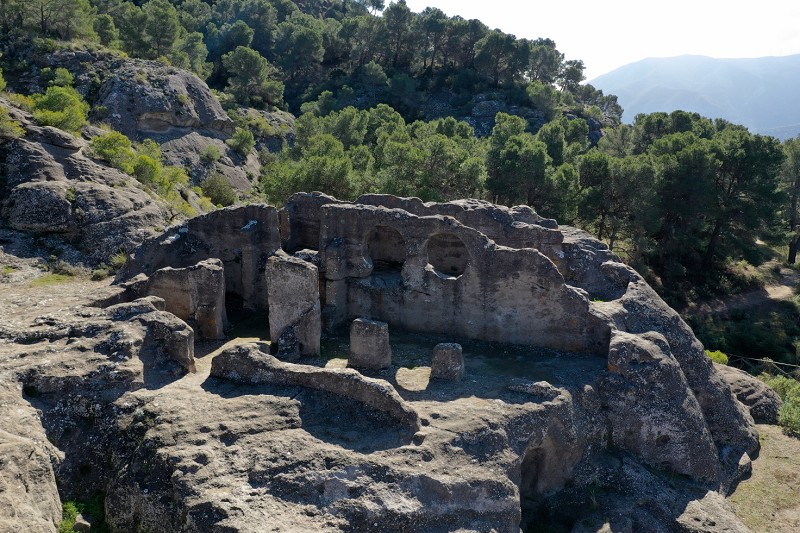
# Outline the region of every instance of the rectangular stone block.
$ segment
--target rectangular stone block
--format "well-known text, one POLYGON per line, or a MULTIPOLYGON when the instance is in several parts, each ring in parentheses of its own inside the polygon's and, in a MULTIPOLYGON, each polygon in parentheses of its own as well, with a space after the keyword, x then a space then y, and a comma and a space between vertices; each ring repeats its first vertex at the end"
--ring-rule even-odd
POLYGON ((392 354, 389 342, 389 333, 388 324, 382 322, 365 319, 357 319, 352 322, 350 332, 350 354, 348 366, 367 369, 385 369, 391 366, 392 354))

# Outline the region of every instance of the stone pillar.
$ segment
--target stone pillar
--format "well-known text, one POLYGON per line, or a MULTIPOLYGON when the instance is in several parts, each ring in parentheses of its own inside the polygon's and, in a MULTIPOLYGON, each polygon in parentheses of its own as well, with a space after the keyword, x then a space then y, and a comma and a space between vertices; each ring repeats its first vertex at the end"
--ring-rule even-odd
POLYGON ((269 313, 270 337, 273 343, 278 343, 288 328, 293 328, 293 337, 296 341, 300 355, 320 355, 321 320, 318 267, 309 262, 289 256, 283 252, 279 252, 269 258, 266 268, 269 313))
POLYGON ((350 354, 348 366, 367 369, 385 369, 391 366, 392 354, 389 342, 389 335, 388 324, 382 322, 365 319, 357 319, 352 322, 350 332, 350 354))
POLYGON ((464 378, 465 367, 461 344, 455 343, 440 343, 434 347, 431 368, 431 379, 435 379, 453 381, 459 381, 464 378))

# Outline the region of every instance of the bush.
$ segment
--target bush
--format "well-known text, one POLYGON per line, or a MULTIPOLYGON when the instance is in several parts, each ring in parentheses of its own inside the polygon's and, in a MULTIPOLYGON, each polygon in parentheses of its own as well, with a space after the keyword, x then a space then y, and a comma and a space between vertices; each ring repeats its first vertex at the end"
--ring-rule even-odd
POLYGON ((238 127, 235 132, 232 138, 226 141, 229 147, 243 156, 247 156, 255 146, 255 141, 253 133, 249 129, 238 127))
POLYGON ((201 185, 202 192, 206 196, 216 205, 227 206, 234 204, 239 199, 235 189, 224 177, 219 174, 214 174, 205 180, 201 185))
POLYGON ((4 108, 0 106, 0 138, 17 138, 23 136, 25 132, 23 127, 17 122, 11 119, 8 111, 4 108))
POLYGON ((205 162, 209 163, 218 161, 222 157, 222 153, 219 147, 213 144, 205 145, 200 154, 201 159, 205 162))
POLYGON ((161 162, 147 155, 139 154, 134 160, 132 166, 132 174, 139 182, 149 186, 156 186, 163 169, 161 162))
POLYGON ((762 375, 758 377, 779 394, 784 403, 779 413, 779 424, 788 435, 800 438, 800 384, 797 380, 781 376, 762 375))
POLYGON ((52 126, 76 134, 87 122, 89 106, 75 89, 68 87, 50 86, 44 94, 38 94, 33 97, 35 105, 34 118, 40 123, 47 126, 52 126))
POLYGON ((2 73, 2 69, 0 69, 0 91, 4 91, 6 89, 7 85, 7 84, 3 77, 2 73))
POLYGON ((86 514, 92 516, 95 520, 92 524, 91 531, 99 533, 107 533, 109 529, 105 519, 105 511, 103 497, 98 495, 87 501, 67 501, 63 503, 63 511, 62 520, 58 530, 59 533, 73 533, 76 519, 79 514, 86 514))
POLYGON ((29 96, 15 93, 9 93, 7 96, 10 101, 16 106, 25 111, 29 112, 33 112, 35 106, 35 102, 33 98, 29 96))
POLYGON ((75 82, 74 76, 65 68, 59 67, 54 70, 48 67, 41 70, 40 76, 42 83, 50 86, 73 87, 75 82))
POLYGON ((106 161, 114 167, 123 171, 129 174, 133 173, 133 163, 136 157, 131 141, 124 134, 114 131, 98 136, 92 139, 90 146, 98 157, 106 161))
POLYGON ((726 365, 728 364, 729 360, 728 356, 723 352, 718 350, 714 351, 705 350, 707 356, 712 359, 715 363, 726 365))

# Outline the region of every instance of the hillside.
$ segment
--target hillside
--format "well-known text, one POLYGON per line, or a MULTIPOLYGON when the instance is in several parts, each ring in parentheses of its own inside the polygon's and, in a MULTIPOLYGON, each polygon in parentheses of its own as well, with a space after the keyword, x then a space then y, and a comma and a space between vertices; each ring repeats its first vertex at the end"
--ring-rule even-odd
POLYGON ((757 133, 768 134, 784 139, 796 136, 800 131, 800 97, 795 89, 800 71, 800 55, 743 59, 718 59, 701 56, 685 56, 665 58, 649 58, 624 66, 591 81, 592 85, 617 96, 624 110, 623 120, 630 123, 637 114, 680 109, 715 118, 723 118, 746 126, 757 133))

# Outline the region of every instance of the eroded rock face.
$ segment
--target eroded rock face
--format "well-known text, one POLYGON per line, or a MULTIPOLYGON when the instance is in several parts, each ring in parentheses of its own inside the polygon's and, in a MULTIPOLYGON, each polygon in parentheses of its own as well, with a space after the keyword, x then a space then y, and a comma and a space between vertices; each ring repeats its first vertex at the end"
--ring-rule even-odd
POLYGON ((132 138, 137 138, 140 132, 150 132, 161 133, 173 127, 186 128, 231 134, 236 127, 205 84, 192 73, 150 61, 116 59, 113 64, 112 71, 98 91, 97 103, 107 109, 109 123, 117 130, 132 138))
POLYGON ((24 138, 0 141, 0 164, 5 177, 0 194, 0 219, 9 227, 17 230, 42 234, 57 234, 70 241, 86 256, 89 264, 98 264, 108 260, 114 253, 131 251, 147 239, 157 235, 157 229, 167 226, 167 210, 155 200, 132 178, 117 170, 93 161, 85 153, 89 143, 54 128, 36 126, 29 115, 14 108, 5 100, 0 97, 0 105, 8 108, 13 118, 21 123, 27 131, 24 138))
POLYGON ((764 383, 746 372, 729 366, 714 363, 714 367, 721 375, 739 401, 746 407, 756 423, 778 424, 779 411, 783 403, 779 395, 772 389, 764 383))
POLYGON ((267 258, 280 249, 280 241, 277 210, 273 207, 264 205, 249 205, 222 209, 190 220, 180 226, 172 228, 157 238, 149 241, 137 251, 120 272, 117 279, 127 279, 141 273, 150 274, 164 267, 186 268, 206 259, 215 258, 223 261, 226 291, 240 296, 246 309, 264 311, 267 307, 266 284, 264 270, 267 258))

